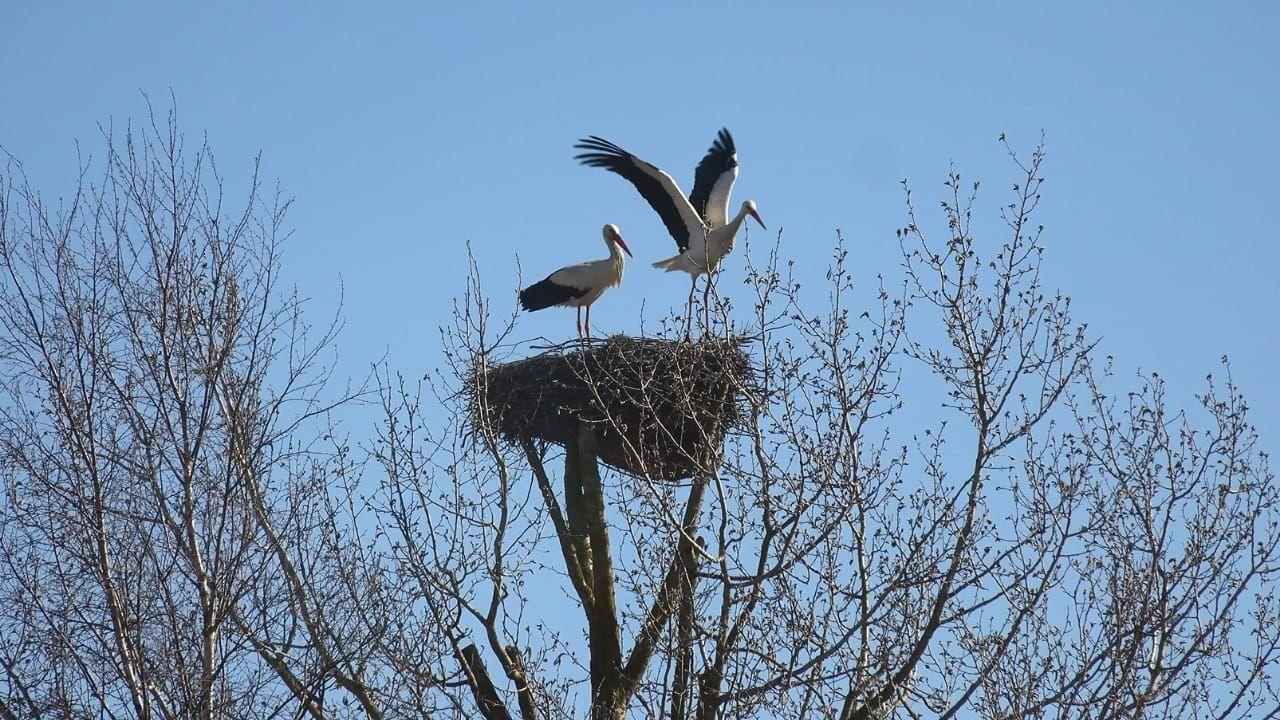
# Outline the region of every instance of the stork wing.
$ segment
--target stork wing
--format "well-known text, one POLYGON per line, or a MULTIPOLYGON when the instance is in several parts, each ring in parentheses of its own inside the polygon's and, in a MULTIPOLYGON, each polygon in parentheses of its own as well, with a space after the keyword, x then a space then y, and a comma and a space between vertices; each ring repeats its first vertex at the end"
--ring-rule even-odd
POLYGON ((581 290, 580 295, 600 287, 607 287, 613 283, 609 273, 610 265, 608 261, 594 260, 563 267, 550 274, 547 279, 554 283, 581 290))
POLYGON ((715 141, 696 167, 694 187, 688 199, 695 209, 711 228, 722 227, 727 223, 729 198, 738 173, 738 164, 733 140, 727 128, 721 128, 715 141))
POLYGON ((596 136, 578 141, 574 148, 587 151, 574 156, 584 165, 604 168, 621 176, 633 184, 642 196, 659 215, 681 252, 685 251, 694 237, 701 239, 704 235, 706 228, 698 213, 685 197, 672 177, 657 167, 624 150, 615 144, 596 136))

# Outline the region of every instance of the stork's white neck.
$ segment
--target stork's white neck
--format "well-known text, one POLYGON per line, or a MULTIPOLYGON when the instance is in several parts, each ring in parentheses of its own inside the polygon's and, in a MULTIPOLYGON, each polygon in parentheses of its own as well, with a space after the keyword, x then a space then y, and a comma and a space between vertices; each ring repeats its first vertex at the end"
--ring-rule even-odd
POLYGON ((619 263, 624 264, 625 262, 625 255, 618 243, 612 240, 606 240, 606 244, 610 252, 610 259, 619 263))
POLYGON ((712 235, 717 238, 717 243, 726 244, 730 250, 733 246, 734 240, 738 231, 749 213, 748 207, 744 204, 740 208, 738 212, 723 226, 712 231, 712 235))
POLYGON ((737 213, 726 225, 729 229, 730 236, 735 235, 749 213, 748 207, 744 204, 742 205, 737 213))
POLYGON ((609 241, 610 253, 609 262, 613 269, 614 275, 614 279, 611 284, 615 286, 620 284, 623 278, 626 260, 625 254, 617 242, 609 241))

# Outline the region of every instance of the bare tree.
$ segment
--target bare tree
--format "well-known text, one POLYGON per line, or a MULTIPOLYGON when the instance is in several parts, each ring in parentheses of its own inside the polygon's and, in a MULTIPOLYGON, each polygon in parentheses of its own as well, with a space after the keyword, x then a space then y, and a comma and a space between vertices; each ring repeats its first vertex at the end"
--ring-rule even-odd
MULTIPOLYGON (((823 310, 814 314, 776 252, 748 274, 755 293, 752 321, 703 329, 735 342, 748 338, 756 375, 739 387, 746 411, 719 458, 682 485, 663 482, 659 472, 602 472, 597 434, 625 430, 626 422, 581 423, 578 437, 563 442, 561 476, 547 463, 553 446, 529 436, 504 442, 500 407, 467 408, 457 399, 464 382, 498 369, 512 321, 496 319, 474 280, 450 330, 453 382, 437 392, 457 424, 416 445, 396 438, 423 431, 417 396, 387 393, 388 435, 379 457, 400 459, 384 476, 390 530, 448 628, 463 686, 453 697, 461 707, 471 698, 485 717, 625 717, 1254 717, 1278 711, 1272 672, 1280 633, 1271 592, 1277 567, 1276 486, 1234 385, 1208 390, 1200 418, 1170 408, 1154 376, 1118 408, 1085 327, 1071 320, 1068 298, 1042 288, 1040 227, 1034 223, 1043 154, 1038 148, 1026 164, 1010 153, 1020 173, 1012 202, 1000 209, 1006 238, 990 251, 976 240, 970 226, 978 186, 949 175, 941 241, 927 235, 907 191, 908 223, 901 231, 902 286, 880 285, 878 309, 860 314, 844 242, 837 243, 823 310), (909 431, 899 424, 904 402, 927 408, 937 398, 937 424, 909 431), (578 614, 576 623, 544 606, 557 591, 578 614)), ((657 397, 672 390, 636 383, 635 391, 657 397)), ((617 379, 594 376, 588 387, 607 387, 617 379)), ((732 321, 727 301, 716 316, 732 321)))
POLYGON ((864 292, 839 236, 825 286, 801 288, 778 249, 747 253, 750 306, 717 300, 701 341, 685 343, 680 321, 650 337, 557 345, 528 360, 509 344, 515 319, 491 303, 474 268, 445 333, 444 369, 410 379, 382 365, 369 395, 331 387, 324 353, 335 327, 310 337, 298 299, 277 286, 285 200, 262 195, 255 175, 232 213, 207 146, 187 153, 173 117, 107 140, 106 175, 59 207, 47 207, 14 165, 0 195, 0 468, 6 499, 0 506, 0 717, 355 717, 954 718, 1276 717, 1280 709, 1273 678, 1279 652, 1277 486, 1228 371, 1186 412, 1170 404, 1156 374, 1125 391, 1064 296, 1041 287, 1041 228, 1034 222, 1043 152, 1013 159, 1018 174, 1001 241, 979 241, 971 226, 979 186, 949 174, 937 236, 918 217, 909 191, 900 268, 864 292), (332 420, 333 410, 359 395, 381 407, 383 422, 353 442, 332 420), (533 367, 556 369, 541 382, 504 382, 533 367), (729 402, 708 402, 723 385, 729 402))
POLYGON ((102 182, 91 183, 85 170, 72 198, 51 207, 35 192, 14 160, 0 190, 0 462, 5 491, 0 542, 0 713, 7 717, 272 717, 304 710, 317 717, 331 714, 325 693, 336 686, 371 715, 382 706, 369 699, 364 630, 351 603, 378 590, 346 540, 340 498, 328 491, 342 456, 323 438, 325 412, 351 395, 327 389, 324 352, 337 326, 310 337, 299 299, 279 287, 278 255, 288 200, 262 191, 256 167, 232 204, 207 145, 188 149, 172 114, 118 135, 106 128, 102 182))

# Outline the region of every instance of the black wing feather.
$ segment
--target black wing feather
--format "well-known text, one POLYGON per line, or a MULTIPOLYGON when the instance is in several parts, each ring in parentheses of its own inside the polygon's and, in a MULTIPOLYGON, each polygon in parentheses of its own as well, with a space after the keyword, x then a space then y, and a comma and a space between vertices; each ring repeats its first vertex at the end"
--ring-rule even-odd
POLYGON ((519 292, 519 301, 522 308, 528 311, 534 311, 557 305, 581 297, 587 293, 588 289, 553 283, 549 277, 519 292))
POLYGON ((696 167, 694 186, 689 198, 691 203, 701 218, 706 219, 706 206, 714 186, 720 176, 737 166, 736 151, 733 139, 727 128, 722 128, 718 133, 715 141, 696 167))
POLYGON ((669 233, 675 240, 681 253, 689 248, 689 230, 674 203, 659 181, 648 174, 640 165, 642 160, 611 142, 597 136, 590 136, 574 145, 575 149, 588 151, 574 156, 584 165, 603 168, 619 175, 630 182, 661 218, 669 233))

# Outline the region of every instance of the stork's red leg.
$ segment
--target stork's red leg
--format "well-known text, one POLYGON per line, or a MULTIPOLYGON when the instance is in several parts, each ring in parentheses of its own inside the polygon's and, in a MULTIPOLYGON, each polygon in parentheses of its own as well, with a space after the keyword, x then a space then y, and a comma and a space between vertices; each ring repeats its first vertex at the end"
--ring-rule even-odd
POLYGON ((707 275, 706 285, 704 289, 703 307, 704 315, 704 327, 709 328, 710 324, 710 301, 711 285, 712 279, 709 271, 707 275))
POLYGON ((691 339, 691 332, 694 294, 696 290, 696 285, 697 275, 691 273, 691 286, 686 305, 686 339, 691 339))

